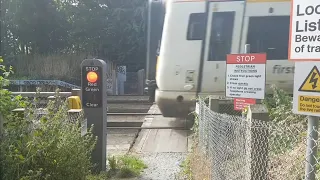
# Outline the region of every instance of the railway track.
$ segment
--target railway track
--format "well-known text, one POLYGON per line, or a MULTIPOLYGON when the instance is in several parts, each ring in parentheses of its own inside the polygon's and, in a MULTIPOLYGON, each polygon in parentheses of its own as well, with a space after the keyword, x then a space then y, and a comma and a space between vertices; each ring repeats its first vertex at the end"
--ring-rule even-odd
MULTIPOLYGON (((167 129, 184 130, 188 128, 181 126, 175 127, 177 126, 147 126, 141 127, 147 115, 148 116, 161 116, 161 113, 148 113, 149 110, 153 103, 149 101, 149 96, 129 95, 123 95, 119 96, 107 96, 107 129, 134 129, 138 130, 147 129, 167 129)), ((40 107, 45 107, 48 101, 48 97, 56 95, 54 92, 43 92, 39 93, 33 92, 13 92, 12 95, 20 95, 27 98, 31 99, 35 97, 39 98, 39 103, 38 101, 40 107)), ((59 96, 65 99, 69 96, 71 96, 71 92, 60 92, 59 96)))
POLYGON ((153 126, 155 125, 149 126, 142 126, 142 125, 144 121, 147 116, 153 117, 158 116, 162 116, 162 114, 160 113, 108 113, 107 116, 107 129, 134 129, 138 130, 147 129, 162 129, 181 130, 190 130, 185 126, 181 126, 183 125, 177 126, 168 125, 166 126, 153 126))

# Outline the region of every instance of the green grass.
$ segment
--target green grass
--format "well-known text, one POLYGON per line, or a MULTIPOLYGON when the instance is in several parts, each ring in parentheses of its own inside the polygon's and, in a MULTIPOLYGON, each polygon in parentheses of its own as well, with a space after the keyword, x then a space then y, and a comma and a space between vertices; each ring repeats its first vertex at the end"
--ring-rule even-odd
POLYGON ((137 157, 130 155, 122 155, 124 156, 119 156, 117 157, 113 156, 108 158, 110 168, 108 172, 105 172, 98 175, 91 175, 87 177, 87 180, 104 180, 109 179, 114 177, 117 178, 127 178, 136 177, 140 176, 143 171, 147 167, 144 162, 137 157))
POLYGON ((119 157, 119 160, 117 166, 119 170, 118 175, 118 177, 123 178, 139 176, 144 169, 147 168, 147 167, 142 160, 138 159, 139 158, 132 156, 127 155, 119 157))
POLYGON ((106 180, 110 178, 109 174, 106 172, 102 172, 101 174, 97 175, 90 175, 86 177, 86 180, 106 180))

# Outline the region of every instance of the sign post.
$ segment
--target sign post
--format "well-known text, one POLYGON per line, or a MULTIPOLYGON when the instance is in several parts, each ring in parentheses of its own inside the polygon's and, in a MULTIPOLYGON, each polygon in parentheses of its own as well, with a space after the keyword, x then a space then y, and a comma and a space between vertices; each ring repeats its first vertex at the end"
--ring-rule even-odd
MULTIPOLYGON (((256 103, 256 99, 265 99, 266 66, 266 53, 248 53, 249 49, 249 45, 247 45, 245 54, 231 54, 227 55, 227 60, 226 64, 227 68, 226 73, 226 97, 230 97, 234 98, 234 105, 236 110, 242 110, 245 106, 256 103)), ((255 179, 260 178, 258 172, 267 172, 267 165, 260 162, 267 162, 267 151, 268 147, 266 145, 265 138, 261 137, 261 132, 255 128, 256 121, 249 121, 248 123, 250 127, 247 135, 250 143, 246 146, 250 163, 249 167, 250 175, 250 179, 255 179), (261 161, 257 161, 258 158, 261 161)))
POLYGON ((320 106, 320 74, 319 70, 320 66, 320 62, 316 61, 311 62, 295 62, 294 86, 293 101, 293 111, 295 114, 308 115, 308 132, 306 156, 306 164, 305 175, 307 179, 314 180, 315 178, 316 160, 315 158, 317 154, 317 146, 316 142, 318 138, 318 132, 317 132, 319 124, 320 106))
POLYGON ((107 83, 106 85, 107 80, 106 73, 107 67, 106 63, 102 60, 96 59, 85 59, 81 64, 81 86, 82 104, 85 116, 87 119, 87 124, 89 128, 93 125, 93 135, 98 138, 97 142, 92 154, 92 160, 95 166, 94 171, 98 172, 106 170, 106 144, 107 138, 106 140, 107 131, 106 133, 107 125, 107 83))
POLYGON ((319 73, 320 63, 320 47, 319 43, 320 39, 319 33, 320 29, 319 25, 320 21, 319 17, 320 9, 319 0, 292 0, 292 6, 290 27, 289 50, 288 48, 289 56, 289 60, 295 61, 294 87, 293 100, 293 113, 299 114, 308 115, 308 139, 307 137, 306 164, 305 175, 306 179, 314 180, 316 172, 316 162, 317 146, 315 142, 318 140, 318 131, 320 111, 320 82, 319 84, 320 77, 319 73))

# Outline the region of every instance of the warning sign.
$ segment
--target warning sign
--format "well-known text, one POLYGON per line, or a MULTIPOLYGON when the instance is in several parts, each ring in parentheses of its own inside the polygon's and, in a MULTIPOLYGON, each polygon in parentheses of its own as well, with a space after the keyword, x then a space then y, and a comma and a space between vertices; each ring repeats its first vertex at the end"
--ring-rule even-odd
POLYGON ((228 54, 226 62, 226 82, 225 86, 226 92, 226 97, 241 98, 264 99, 265 95, 266 70, 266 53, 253 53, 251 54, 228 54))
POLYGON ((243 110, 243 109, 249 105, 256 104, 256 100, 255 99, 243 98, 234 98, 234 110, 239 111, 243 110))
POLYGON ((299 98, 298 103, 299 103, 298 107, 298 111, 303 112, 315 113, 319 113, 320 115, 320 96, 299 96, 299 98))
POLYGON ((320 66, 320 62, 317 61, 307 62, 296 62, 295 65, 294 83, 293 102, 293 112, 297 114, 307 115, 314 116, 320 116, 320 74, 319 70, 320 66))
POLYGON ((320 74, 318 69, 315 65, 308 75, 304 81, 301 85, 299 89, 299 91, 312 92, 320 92, 320 74))
POLYGON ((319 16, 320 12, 320 7, 319 0, 292 0, 291 22, 290 33, 289 53, 289 59, 294 60, 301 60, 299 61, 308 60, 315 60, 320 61, 320 34, 319 36, 320 28, 320 20, 319 16))

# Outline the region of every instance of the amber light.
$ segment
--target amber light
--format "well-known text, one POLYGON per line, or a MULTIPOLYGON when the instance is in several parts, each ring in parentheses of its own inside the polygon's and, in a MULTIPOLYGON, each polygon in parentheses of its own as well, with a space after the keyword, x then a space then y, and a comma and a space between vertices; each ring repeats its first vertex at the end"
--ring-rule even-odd
POLYGON ((91 83, 95 83, 97 81, 98 77, 97 73, 95 72, 89 72, 87 75, 87 80, 91 83))

